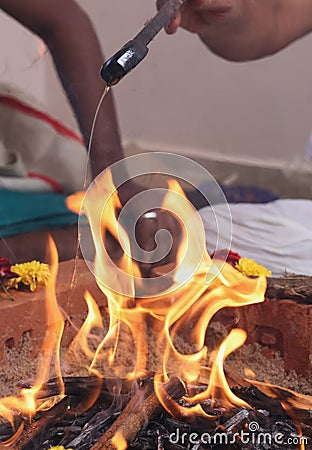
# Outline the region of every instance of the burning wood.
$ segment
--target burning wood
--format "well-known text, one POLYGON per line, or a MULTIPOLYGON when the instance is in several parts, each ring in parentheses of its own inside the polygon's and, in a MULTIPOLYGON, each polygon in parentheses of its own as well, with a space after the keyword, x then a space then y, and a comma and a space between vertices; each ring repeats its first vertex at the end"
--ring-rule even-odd
MULTIPOLYGON (((69 399, 74 404, 79 403, 78 398, 67 397, 49 411, 41 413, 41 417, 25 430, 21 437, 11 448, 21 450, 47 450, 53 445, 62 445, 79 450, 100 450, 128 448, 132 441, 134 449, 144 448, 148 450, 162 449, 167 450, 205 449, 220 448, 211 444, 221 438, 233 444, 235 436, 250 435, 255 442, 250 450, 264 450, 261 441, 261 433, 272 441, 271 449, 280 450, 281 446, 273 442, 282 434, 290 441, 296 434, 296 427, 300 426, 307 437, 312 435, 312 421, 310 411, 302 409, 296 413, 297 425, 295 426, 289 415, 281 405, 293 397, 292 393, 284 390, 281 401, 268 396, 253 386, 232 388, 238 396, 251 405, 251 409, 241 408, 226 409, 216 402, 212 405, 211 401, 205 400, 201 403, 204 411, 211 418, 195 415, 176 420, 164 411, 155 392, 151 393, 153 384, 145 382, 137 390, 128 403, 129 395, 124 394, 123 401, 126 406, 120 414, 100 397, 94 406, 84 413, 68 410, 66 405, 69 399), (200 441, 190 447, 184 436, 188 436, 192 441, 195 434, 200 441), (260 428, 252 431, 249 427, 255 427, 254 423, 260 428), (101 429, 107 430, 100 437, 101 429), (109 426, 117 414, 118 418, 109 426), (254 444, 258 438, 259 444, 254 444), (80 430, 78 436, 76 429, 80 430), (208 435, 210 442, 208 446, 208 435)), ((177 402, 182 405, 188 397, 182 384, 178 379, 172 378, 165 389, 169 400, 185 397, 177 402)), ((83 390, 79 389, 74 390, 74 378, 70 378, 70 383, 66 379, 65 386, 78 397, 83 390)), ((205 385, 188 386, 188 391, 199 392, 205 389, 205 385)), ((296 402, 309 402, 309 397, 297 395, 296 402)), ((77 386, 85 380, 77 378, 77 386)), ((48 383, 51 387, 56 382, 52 380, 48 383)), ((283 450, 294 447, 284 445, 283 450)), ((235 448, 241 448, 238 440, 235 448)), ((271 386, 272 390, 278 391, 277 387, 271 386)), ((128 382, 124 385, 126 392, 128 382)), ((244 385, 248 382, 242 379, 244 385)))
POLYGON ((33 445, 37 438, 41 438, 49 427, 54 426, 65 416, 68 411, 69 406, 70 402, 69 398, 65 398, 62 400, 48 411, 38 420, 32 423, 26 430, 18 440, 15 444, 13 444, 10 448, 14 450, 24 450, 28 447, 33 445))
MULTIPOLYGON (((144 398, 144 392, 139 390, 131 400, 118 418, 102 437, 90 450, 112 450, 116 449, 116 444, 114 442, 117 434, 121 436, 127 445, 131 443, 146 423, 158 414, 162 408, 159 400, 157 396, 154 392, 144 398)), ((176 378, 172 378, 164 387, 167 396, 174 399, 178 399, 185 395, 185 389, 183 384, 176 378)))

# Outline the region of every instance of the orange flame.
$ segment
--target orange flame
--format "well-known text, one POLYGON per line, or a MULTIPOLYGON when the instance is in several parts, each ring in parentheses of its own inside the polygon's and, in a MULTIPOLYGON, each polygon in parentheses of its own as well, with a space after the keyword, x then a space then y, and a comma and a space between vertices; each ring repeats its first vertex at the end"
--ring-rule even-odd
MULTIPOLYGON (((267 280, 263 276, 256 279, 249 279, 227 264, 212 261, 205 247, 205 237, 201 219, 186 198, 179 184, 173 180, 168 183, 168 191, 163 202, 163 208, 173 212, 182 226, 182 240, 178 250, 170 288, 164 289, 161 294, 144 298, 136 298, 136 288, 142 278, 138 264, 131 257, 131 244, 128 235, 118 221, 118 211, 121 206, 110 171, 106 171, 98 177, 87 197, 82 191, 67 198, 67 207, 77 213, 81 212, 88 217, 96 252, 94 270, 97 284, 107 300, 109 322, 105 324, 98 306, 92 296, 87 291, 85 298, 88 308, 88 315, 69 347, 66 357, 69 361, 74 358, 75 364, 98 376, 99 385, 81 407, 90 408, 97 398, 100 390, 100 380, 106 375, 107 365, 115 376, 131 379, 145 376, 150 370, 150 346, 157 344, 158 353, 162 355, 152 368, 155 372, 154 381, 155 392, 162 406, 174 416, 207 415, 202 406, 203 402, 208 401, 213 405, 218 403, 227 408, 236 406, 249 407, 249 405, 234 394, 228 384, 223 368, 226 357, 245 343, 246 333, 238 329, 233 329, 215 351, 211 352, 206 341, 206 331, 213 316, 222 308, 243 306, 264 301, 267 280), (206 362, 209 366, 210 377, 206 389, 198 394, 184 398, 183 407, 166 394, 163 384, 173 372, 188 384, 199 380, 201 366, 206 362), (104 245, 112 235, 119 250, 117 261, 113 261, 104 245), (121 364, 118 355, 126 339, 126 353, 130 354, 129 368, 121 364), (186 348, 181 348, 181 338, 186 348), (100 330, 98 335, 92 330, 100 330)), ((15 413, 29 414, 30 418, 40 409, 49 409, 65 395, 60 363, 60 344, 64 327, 64 319, 58 307, 55 292, 58 259, 55 245, 50 239, 51 265, 51 280, 46 292, 47 320, 47 330, 42 349, 42 361, 36 382, 31 389, 22 389, 18 397, 8 397, 0 400, 0 415, 9 420, 14 428, 15 413), (52 370, 57 377, 59 388, 58 395, 49 401, 40 400, 38 394, 52 370)), ((128 446, 122 433, 117 433, 111 441, 117 450, 125 450, 128 446)), ((24 430, 22 423, 11 439, 5 445, 12 445, 24 430)), ((274 394, 274 389, 266 384, 266 389, 274 394)), ((301 450, 305 448, 301 443, 301 450)))
POLYGON ((68 349, 66 356, 71 358, 71 360, 75 359, 75 363, 81 367, 89 368, 94 356, 94 351, 90 348, 89 343, 89 338, 93 336, 91 336, 92 329, 95 328, 103 329, 103 323, 100 310, 97 304, 94 299, 89 292, 85 292, 85 300, 87 304, 88 308, 88 314, 85 320, 68 349), (84 361, 86 359, 88 363, 84 361))
POLYGON ((79 214, 83 201, 85 194, 85 192, 84 191, 80 191, 70 195, 70 196, 67 197, 65 201, 67 208, 74 212, 74 213, 79 214))
MULTIPOLYGON (((183 237, 178 252, 173 282, 179 287, 175 290, 164 291, 161 296, 139 299, 135 299, 135 279, 140 277, 139 266, 132 260, 130 241, 125 231, 118 222, 117 209, 121 207, 110 172, 106 171, 97 180, 82 205, 82 209, 88 219, 96 249, 95 265, 94 269, 98 286, 107 297, 109 313, 109 326, 106 335, 96 350, 89 370, 94 370, 106 361, 112 366, 116 363, 116 357, 122 327, 126 327, 130 332, 136 355, 135 367, 125 375, 130 378, 144 375, 148 370, 147 322, 149 327, 158 331, 158 346, 164 353, 163 359, 156 371, 160 372, 159 378, 167 379, 173 366, 176 373, 185 381, 192 382, 198 379, 202 362, 207 358, 208 350, 205 344, 205 334, 210 321, 214 314, 223 307, 235 307, 263 301, 266 284, 265 278, 248 279, 227 264, 213 263, 205 248, 205 237, 201 220, 176 181, 170 181, 168 191, 163 203, 163 208, 175 213, 182 225, 183 237), (124 250, 117 267, 111 260, 103 244, 108 232, 112 235, 124 250), (182 329, 186 330, 188 343, 197 349, 195 353, 182 354, 175 344, 176 337, 182 329), (116 292, 110 289, 112 279, 115 280, 116 292)), ((224 360, 230 353, 243 344, 245 337, 242 331, 234 329, 219 349, 211 363, 211 379, 206 391, 199 396, 188 400, 189 404, 219 395, 224 406, 247 405, 233 394, 226 381, 223 371, 224 360)), ((204 413, 199 405, 194 408, 181 408, 180 414, 204 413)), ((162 397, 158 382, 155 388, 164 407, 169 410, 173 408, 162 397)), ((77 201, 73 198, 67 204, 77 211, 77 201)), ((78 203, 81 207, 82 195, 79 193, 78 203)), ((120 371, 115 366, 115 374, 120 376, 120 371)))
MULTIPOLYGON (((109 325, 107 333, 95 352, 93 361, 89 369, 94 371, 96 367, 103 358, 112 366, 115 362, 120 330, 122 324, 130 328, 135 343, 136 353, 136 364, 132 371, 126 375, 130 378, 146 375, 146 353, 145 332, 146 325, 143 317, 145 313, 138 308, 128 308, 135 305, 135 296, 134 277, 140 276, 140 272, 137 266, 131 259, 130 241, 125 231, 118 222, 116 210, 121 206, 110 172, 106 172, 95 180, 94 188, 82 206, 83 212, 87 215, 96 249, 94 268, 97 284, 107 298, 109 313, 109 325), (124 251, 118 263, 119 269, 117 271, 103 243, 109 232, 120 244, 124 251), (128 297, 106 288, 111 285, 113 279, 116 284, 116 291, 129 293, 128 297)), ((77 197, 70 197, 67 204, 70 208, 77 211, 77 203, 81 205, 82 194, 77 197)), ((115 374, 121 376, 117 367, 115 374)))
POLYGON ((117 432, 112 439, 112 444, 114 445, 117 450, 126 450, 128 447, 127 441, 126 440, 120 432, 117 432))
MULTIPOLYGON (((43 342, 39 366, 40 370, 37 375, 37 378, 32 388, 25 389, 21 389, 19 397, 7 397, 0 400, 0 414, 9 421, 14 429, 14 421, 15 413, 19 412, 29 416, 30 420, 35 413, 40 409, 49 409, 59 400, 64 396, 64 385, 61 373, 59 349, 64 327, 64 319, 62 314, 59 310, 55 294, 56 278, 57 274, 58 258, 56 247, 51 238, 49 240, 49 248, 51 256, 51 275, 49 284, 46 290, 46 308, 47 312, 46 316, 47 328, 46 334, 43 342), (59 395, 50 400, 43 402, 37 399, 43 384, 46 380, 51 372, 57 377, 59 388, 59 395)), ((20 428, 10 441, 13 442, 19 437, 20 428)))

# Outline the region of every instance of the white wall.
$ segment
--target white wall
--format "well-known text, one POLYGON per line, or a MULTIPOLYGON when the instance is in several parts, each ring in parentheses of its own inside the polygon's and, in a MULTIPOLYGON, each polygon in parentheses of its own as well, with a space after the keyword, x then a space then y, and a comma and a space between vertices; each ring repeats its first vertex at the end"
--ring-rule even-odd
MULTIPOLYGON (((176 36, 167 36, 162 32, 150 46, 150 53, 142 63, 118 85, 114 88, 123 138, 127 142, 135 141, 148 149, 162 149, 226 159, 271 165, 284 166, 294 162, 294 157, 304 157, 306 144, 312 127, 312 62, 311 57, 312 37, 305 38, 279 54, 261 61, 242 64, 226 62, 209 53, 195 36, 181 30, 176 36)), ((138 32, 148 18, 155 14, 154 0, 118 0, 101 2, 97 0, 80 0, 80 4, 88 11, 95 25, 107 58, 138 32)), ((13 39, 6 61, 10 62, 10 77, 32 92, 39 90, 39 97, 44 98, 51 111, 69 123, 74 124, 72 115, 56 82, 50 64, 45 56, 42 63, 43 69, 37 69, 38 62, 30 70, 25 62, 21 63, 21 55, 25 44, 24 31, 10 33, 13 39)), ((7 51, 6 45, 1 41, 2 54, 7 51)))
POLYGON ((3 83, 18 87, 21 90, 38 99, 40 103, 44 103, 46 99, 46 84, 44 63, 40 58, 39 51, 42 44, 39 39, 15 21, 0 11, 0 28, 1 32, 0 47, 0 83, 3 83))

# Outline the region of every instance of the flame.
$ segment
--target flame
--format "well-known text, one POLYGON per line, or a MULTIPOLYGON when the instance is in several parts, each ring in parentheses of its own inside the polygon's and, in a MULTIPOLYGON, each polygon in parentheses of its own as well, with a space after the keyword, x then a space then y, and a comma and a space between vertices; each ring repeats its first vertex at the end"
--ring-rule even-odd
MULTIPOLYGON (((55 295, 55 291, 58 261, 56 246, 50 237, 49 242, 49 247, 51 258, 51 275, 48 286, 46 290, 46 315, 47 331, 43 342, 39 364, 40 370, 38 371, 37 378, 32 388, 25 389, 21 389, 19 397, 7 397, 0 400, 0 414, 10 422, 13 429, 15 426, 14 420, 16 412, 29 416, 30 421, 33 415, 40 409, 49 409, 60 399, 64 397, 64 385, 60 365, 60 344, 64 327, 64 319, 62 314, 59 309, 55 295), (59 389, 59 395, 50 400, 43 402, 37 399, 43 384, 51 373, 57 377, 59 389)), ((13 442, 19 437, 20 428, 10 441, 13 442)))
POLYGON ((85 194, 85 192, 84 191, 80 191, 73 194, 72 194, 65 199, 65 202, 68 209, 77 214, 79 214, 83 201, 85 194))
MULTIPOLYGON (((195 382, 199 377, 200 367, 203 361, 207 359, 208 351, 205 341, 206 330, 213 315, 223 307, 235 307, 263 301, 266 284, 266 278, 248 279, 227 264, 223 266, 212 261, 205 248, 205 237, 201 220, 187 200, 179 184, 175 180, 169 181, 168 190, 162 205, 165 210, 173 211, 182 226, 182 240, 177 253, 176 269, 174 273, 173 282, 178 288, 150 298, 135 298, 136 282, 141 276, 138 265, 131 259, 131 245, 126 232, 118 222, 117 210, 121 207, 110 171, 106 171, 97 178, 93 188, 82 202, 82 194, 71 198, 67 204, 76 211, 81 208, 88 218, 96 251, 94 270, 97 283, 108 300, 109 323, 106 335, 96 350, 89 369, 99 374, 107 363, 113 368, 115 375, 131 378, 145 375, 148 370, 148 328, 158 331, 158 347, 165 355, 156 368, 155 389, 163 406, 170 411, 178 409, 172 403, 168 404, 168 396, 162 396, 158 381, 162 379, 167 380, 172 370, 187 382, 195 382), (123 328, 125 328, 135 349, 135 366, 124 375, 116 363, 118 350, 123 328), (109 232, 124 250, 116 265, 111 260, 103 244, 109 232), (189 345, 196 348, 195 352, 184 354, 177 348, 175 341, 182 330, 187 330, 185 337, 189 345), (112 279, 115 283, 116 289, 112 290, 112 279), (195 228, 198 232, 191 232, 195 228)), ((194 398, 188 399, 187 403, 198 403, 194 408, 180 408, 180 414, 204 413, 200 405, 203 400, 218 396, 224 407, 247 406, 245 402, 235 396, 227 384, 223 369, 224 360, 229 354, 242 345, 246 335, 240 330, 233 330, 211 360, 211 381, 205 392, 194 398)))
MULTIPOLYGON (((238 307, 265 301, 266 279, 263 275, 255 279, 247 278, 228 264, 212 261, 205 247, 205 236, 201 219, 187 199, 178 183, 172 180, 168 184, 168 190, 161 207, 173 212, 178 219, 182 229, 182 239, 177 254, 170 287, 165 289, 159 294, 141 298, 136 297, 137 290, 144 282, 139 266, 131 257, 131 241, 125 230, 118 221, 118 212, 122 207, 110 171, 105 171, 96 179, 87 195, 82 191, 67 198, 67 207, 74 211, 83 213, 88 219, 95 248, 94 271, 96 282, 106 299, 108 315, 105 322, 96 302, 89 293, 84 294, 89 314, 68 349, 66 360, 86 369, 100 380, 107 375, 132 379, 146 376, 152 369, 155 373, 154 382, 155 391, 162 406, 174 416, 207 415, 203 407, 204 402, 228 408, 238 406, 249 407, 249 405, 234 394, 228 384, 223 368, 226 357, 245 343, 246 333, 238 329, 233 329, 215 351, 211 351, 206 340, 206 331, 213 316, 223 307, 238 307), (210 376, 205 390, 196 395, 185 397, 182 406, 168 396, 162 387, 173 372, 187 384, 199 381, 201 365, 208 365, 210 376), (113 260, 105 244, 110 239, 118 254, 113 260), (151 367, 151 349, 156 347, 161 358, 156 359, 151 367), (129 364, 122 363, 129 353, 129 364), (123 351, 123 361, 119 356, 123 351)), ((35 385, 30 389, 22 389, 19 398, 8 397, 0 401, 0 415, 10 420, 13 428, 16 411, 31 416, 41 408, 49 408, 65 395, 60 365, 60 344, 64 327, 64 319, 58 307, 55 292, 57 268, 57 255, 55 245, 50 241, 52 274, 50 284, 47 289, 47 331, 42 350, 42 363, 35 385), (52 366, 59 381, 59 393, 54 399, 43 402, 38 400, 38 393, 51 372, 52 366)), ((112 441, 118 450, 127 449, 127 442, 121 434, 117 432, 112 441)), ((89 408, 97 398, 100 389, 96 389, 84 407, 89 408)))
POLYGON ((94 355, 94 351, 90 348, 89 343, 89 338, 93 338, 91 334, 93 328, 103 329, 103 323, 101 313, 97 304, 94 299, 89 292, 85 292, 85 299, 88 309, 88 314, 83 324, 76 335, 74 339, 70 345, 66 354, 66 357, 72 360, 74 359, 76 364, 81 367, 89 367, 93 359, 94 355), (87 359, 89 363, 85 362, 87 359))
MULTIPOLYGON (((96 367, 105 359, 112 366, 115 362, 119 336, 122 324, 130 329, 136 349, 136 364, 132 371, 127 374, 128 379, 146 375, 146 345, 145 341, 146 331, 146 325, 144 319, 144 312, 135 307, 135 299, 134 277, 139 276, 140 272, 137 266, 131 259, 130 241, 125 231, 118 222, 117 211, 121 206, 110 172, 106 172, 96 179, 92 193, 82 205, 83 212, 87 215, 96 249, 96 256, 94 264, 94 271, 97 283, 100 288, 107 298, 109 314, 109 325, 107 333, 95 352, 93 360, 90 366, 90 370, 96 371, 96 367), (121 247, 125 249, 118 262, 120 271, 116 271, 116 267, 113 263, 103 243, 108 233, 119 242, 121 247), (111 280, 115 281, 117 290, 130 293, 128 296, 121 295, 106 288, 106 286, 111 285, 111 280)), ((77 204, 74 197, 67 202, 70 207, 77 210, 77 204)), ((115 374, 121 376, 117 368, 115 374)), ((80 194, 78 202, 83 198, 80 194)))
POLYGON ((117 432, 112 439, 112 444, 114 445, 117 450, 126 450, 128 447, 127 441, 126 440, 120 432, 117 432))
POLYGON ((256 379, 256 375, 254 371, 247 367, 245 368, 244 369, 244 373, 247 378, 252 379, 256 379))
POLYGON ((243 330, 233 329, 221 344, 215 355, 213 352, 211 359, 211 366, 210 383, 205 391, 187 400, 190 402, 199 402, 208 398, 215 399, 222 399, 224 405, 230 407, 234 405, 245 407, 249 407, 248 404, 233 394, 227 382, 223 369, 223 367, 226 357, 244 344, 247 336, 243 330))

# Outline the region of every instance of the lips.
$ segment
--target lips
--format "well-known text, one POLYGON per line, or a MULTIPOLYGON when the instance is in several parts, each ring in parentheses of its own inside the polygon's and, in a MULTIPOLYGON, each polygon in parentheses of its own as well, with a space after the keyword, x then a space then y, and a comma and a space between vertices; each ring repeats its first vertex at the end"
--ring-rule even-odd
POLYGON ((206 16, 206 18, 210 18, 214 19, 220 17, 218 18, 222 18, 224 15, 229 13, 229 12, 232 8, 231 4, 227 2, 220 6, 220 2, 211 2, 208 6, 206 3, 203 7, 203 2, 201 1, 195 0, 193 4, 195 9, 197 9, 198 12, 202 14, 204 12, 206 16))

